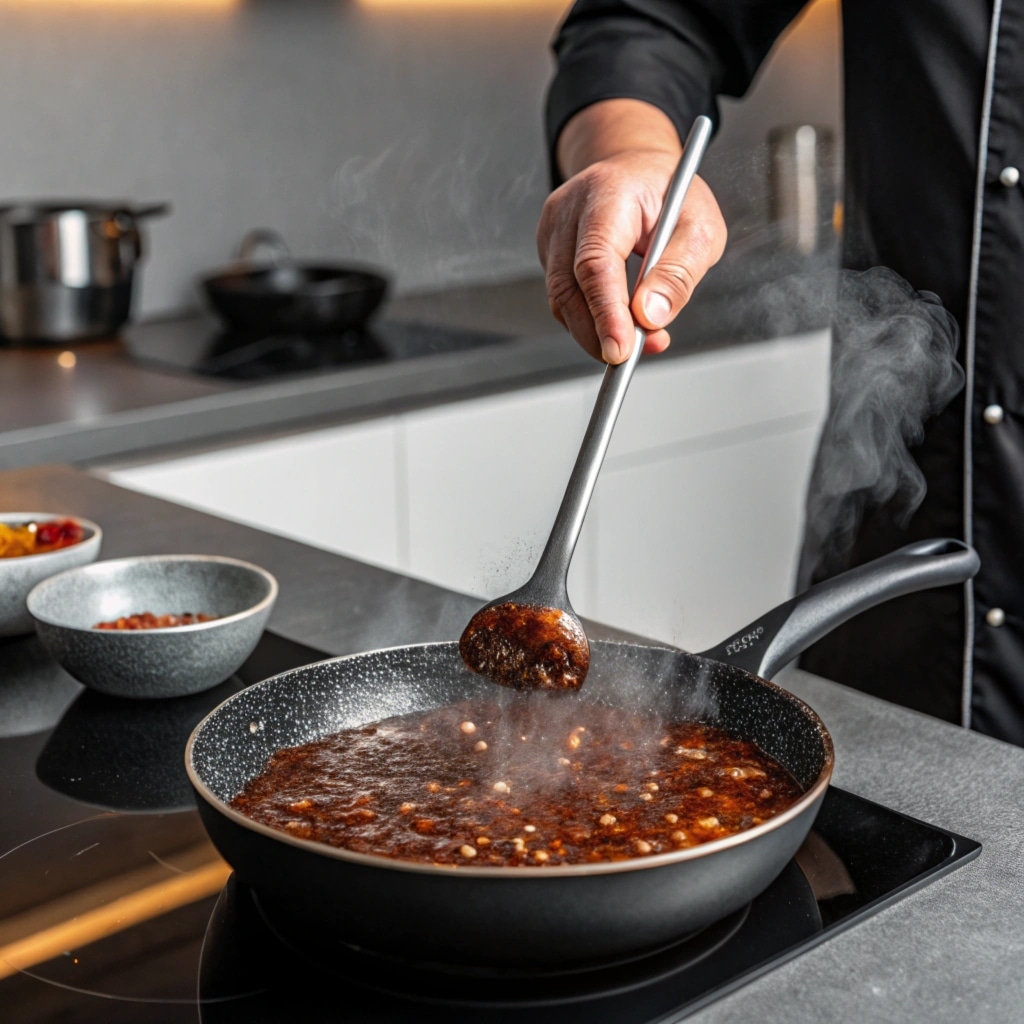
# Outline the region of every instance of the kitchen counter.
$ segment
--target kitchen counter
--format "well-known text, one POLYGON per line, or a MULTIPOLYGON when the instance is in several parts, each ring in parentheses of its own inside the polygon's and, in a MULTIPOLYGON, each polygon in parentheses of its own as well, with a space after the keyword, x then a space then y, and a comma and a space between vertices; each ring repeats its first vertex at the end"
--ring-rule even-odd
MULTIPOLYGON (((215 321, 200 315, 136 325, 126 330, 126 338, 80 344, 61 360, 63 346, 0 349, 0 470, 51 462, 85 463, 169 449, 216 444, 251 436, 386 415, 418 407, 599 373, 601 366, 584 354, 552 320, 540 277, 398 298, 388 304, 380 316, 394 321, 501 334, 501 339, 485 346, 456 352, 438 352, 406 359, 369 362, 271 380, 243 381, 195 375, 129 359, 128 349, 141 339, 150 347, 193 345, 217 333, 215 321)), ((668 359, 821 325, 819 317, 801 321, 788 314, 780 320, 755 298, 760 277, 751 270, 725 267, 708 281, 672 328, 678 342, 669 349, 668 359), (746 288, 748 302, 738 301, 746 288)), ((773 275, 795 269, 792 263, 773 263, 773 275)))
MULTIPOLYGON (((217 333, 216 323, 206 316, 190 316, 131 326, 125 338, 80 345, 73 349, 74 365, 68 368, 58 363, 61 347, 0 349, 0 373, 5 399, 0 409, 0 469, 56 461, 80 463, 141 452, 215 443, 250 435, 390 414, 399 410, 596 371, 597 365, 548 324, 538 333, 510 318, 507 337, 495 344, 468 351, 434 354, 404 360, 358 363, 327 370, 251 382, 199 375, 129 358, 128 345, 154 337, 156 347, 194 344, 217 333)), ((530 287, 506 297, 511 305, 530 304, 530 287)), ((386 315, 402 317, 401 303, 393 303, 386 315)))
MULTIPOLYGON (((837 752, 836 784, 911 815, 973 837, 985 846, 979 858, 694 1015, 694 1021, 865 1022, 960 1022, 966 1017, 987 1022, 1020 1020, 1024 998, 1024 808, 1024 751, 888 704, 805 673, 790 670, 782 681, 817 710, 834 736, 837 752)), ((336 653, 457 636, 478 600, 116 487, 64 466, 0 473, 0 508, 42 508, 76 513, 98 521, 105 529, 103 557, 174 551, 220 553, 253 560, 276 574, 282 588, 270 627, 288 637, 336 653)), ((0 821, 0 837, 4 851, 41 831, 41 811, 27 818, 7 812, 0 821)))

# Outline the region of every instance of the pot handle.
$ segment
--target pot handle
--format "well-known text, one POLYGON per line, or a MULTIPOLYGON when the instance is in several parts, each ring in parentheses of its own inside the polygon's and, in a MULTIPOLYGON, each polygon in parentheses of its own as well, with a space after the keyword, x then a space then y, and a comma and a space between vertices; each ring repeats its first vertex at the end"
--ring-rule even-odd
POLYGON ((118 240, 122 268, 130 270, 144 257, 144 250, 141 233, 134 225, 131 229, 123 232, 118 240))
POLYGON ((916 542, 818 584, 767 613, 700 656, 739 667, 767 680, 799 654, 839 625, 863 611, 896 597, 922 590, 966 582, 976 574, 980 566, 978 555, 969 545, 955 539, 934 539, 916 542))
POLYGON ((135 207, 129 207, 124 211, 136 219, 157 216, 163 216, 169 214, 171 210, 170 204, 165 202, 157 202, 135 207))
POLYGON ((258 228, 250 231, 243 240, 239 248, 239 259, 244 263, 253 263, 268 262, 275 266, 291 264, 293 255, 280 233, 268 228, 258 228))
POLYGON ((119 233, 117 237, 122 267, 129 270, 144 257, 144 248, 137 222, 141 218, 164 215, 170 212, 170 204, 163 202, 134 207, 127 206, 115 210, 97 227, 105 234, 109 233, 111 222, 119 233))

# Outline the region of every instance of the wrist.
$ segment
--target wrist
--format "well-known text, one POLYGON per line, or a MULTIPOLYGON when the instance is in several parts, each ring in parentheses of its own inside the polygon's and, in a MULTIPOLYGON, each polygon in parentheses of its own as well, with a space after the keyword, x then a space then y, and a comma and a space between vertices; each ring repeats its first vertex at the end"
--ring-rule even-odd
POLYGON ((673 122, 661 109, 643 101, 630 99, 612 99, 598 102, 581 110, 568 121, 560 134, 556 148, 559 171, 568 179, 592 164, 628 153, 644 152, 663 154, 677 160, 681 151, 681 142, 673 122))

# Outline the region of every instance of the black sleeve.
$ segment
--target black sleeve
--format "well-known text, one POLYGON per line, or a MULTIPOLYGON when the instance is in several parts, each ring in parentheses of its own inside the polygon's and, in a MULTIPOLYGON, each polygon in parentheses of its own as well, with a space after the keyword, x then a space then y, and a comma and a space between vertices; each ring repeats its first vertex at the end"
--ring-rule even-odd
POLYGON ((555 164, 555 144, 564 125, 576 112, 597 101, 615 98, 641 99, 662 109, 672 120, 683 139, 697 114, 707 114, 717 123, 717 95, 741 96, 776 40, 808 0, 577 0, 558 30, 553 46, 557 61, 557 72, 547 94, 546 127, 553 182, 560 180, 555 164))

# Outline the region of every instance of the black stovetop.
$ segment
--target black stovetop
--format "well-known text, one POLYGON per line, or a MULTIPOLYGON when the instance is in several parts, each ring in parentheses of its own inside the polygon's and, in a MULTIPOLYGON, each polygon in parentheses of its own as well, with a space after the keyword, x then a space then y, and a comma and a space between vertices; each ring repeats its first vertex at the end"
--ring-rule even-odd
POLYGON ((227 330, 207 316, 181 320, 155 321, 130 327, 123 332, 124 351, 128 357, 143 364, 195 375, 247 381, 256 381, 322 373, 370 363, 396 362, 427 356, 465 351, 509 341, 512 335, 490 331, 384 318, 342 332, 303 335, 288 333, 241 334, 227 330))
POLYGON ((512 980, 493 976, 445 976, 355 951, 278 933, 262 915, 257 896, 236 882, 207 841, 194 808, 181 756, 190 731, 205 713, 240 687, 324 655, 267 633, 238 676, 203 695, 159 702, 119 701, 83 690, 51 663, 34 638, 0 642, 0 777, 4 800, 0 836, 0 1018, 22 1024, 152 1022, 271 1022, 284 1021, 408 1022, 439 1019, 514 1020, 632 1024, 674 1021, 854 924, 979 854, 979 844, 832 787, 809 839, 777 880, 748 906, 698 934, 641 958, 588 971, 512 980))

